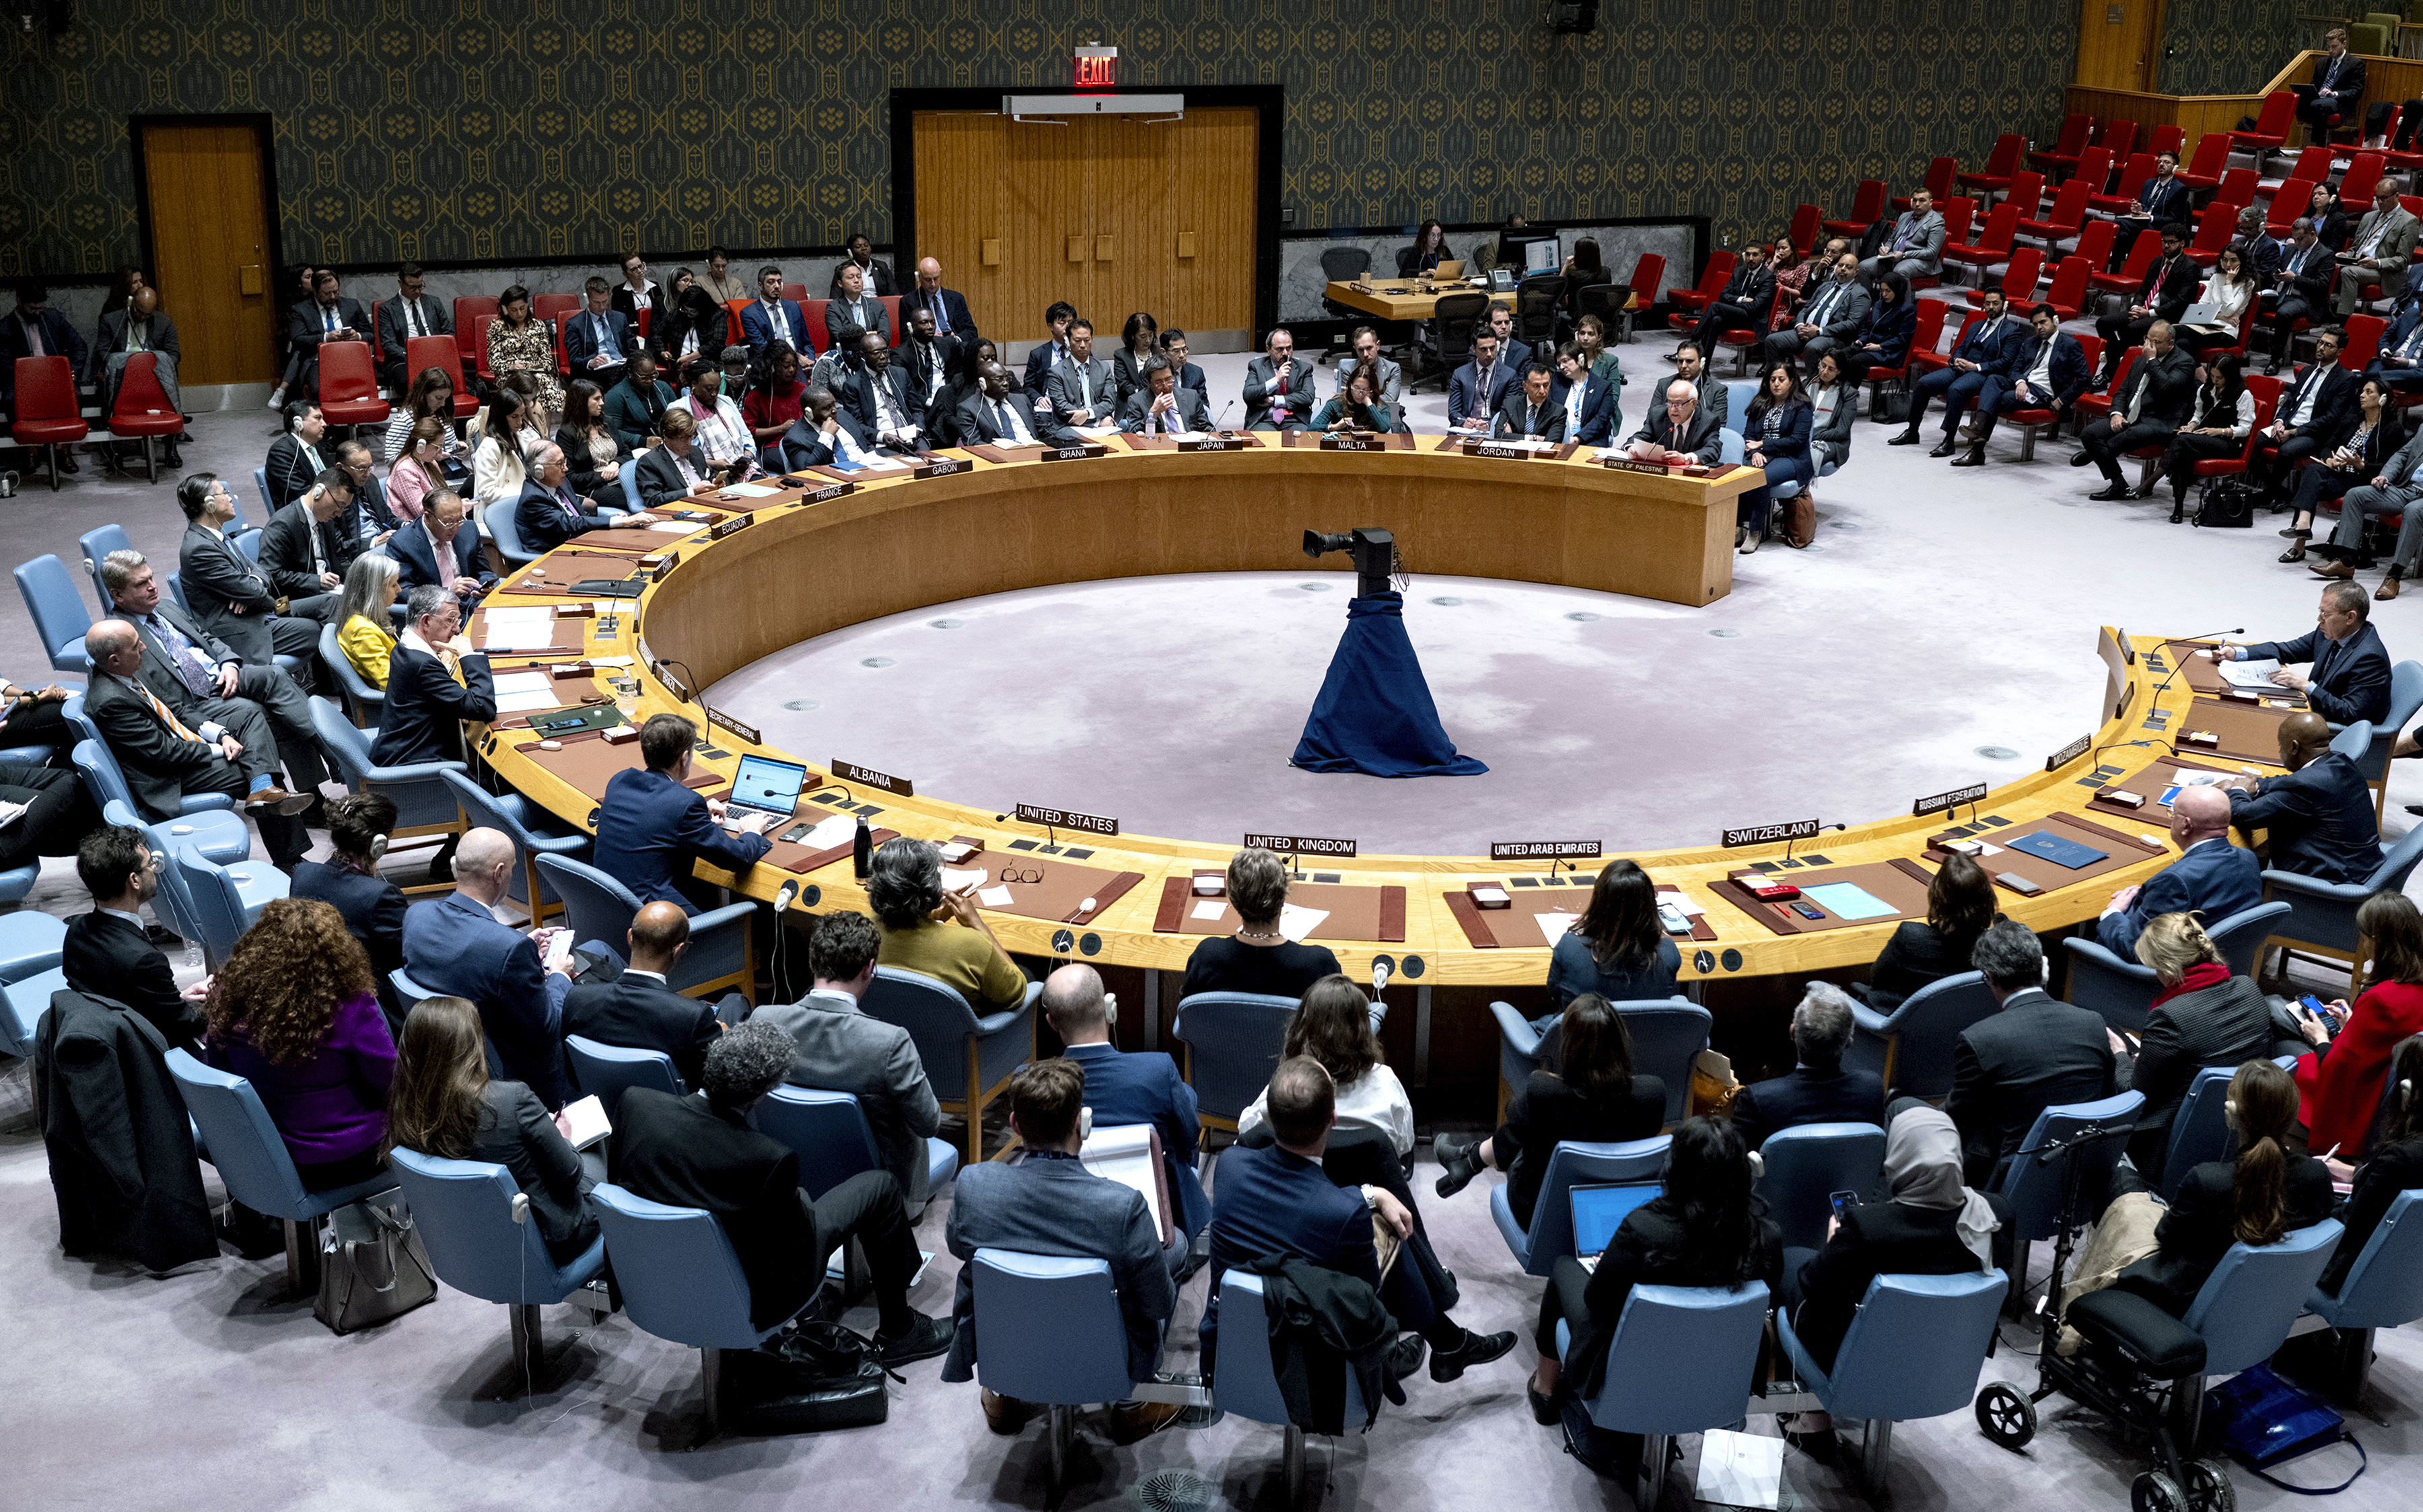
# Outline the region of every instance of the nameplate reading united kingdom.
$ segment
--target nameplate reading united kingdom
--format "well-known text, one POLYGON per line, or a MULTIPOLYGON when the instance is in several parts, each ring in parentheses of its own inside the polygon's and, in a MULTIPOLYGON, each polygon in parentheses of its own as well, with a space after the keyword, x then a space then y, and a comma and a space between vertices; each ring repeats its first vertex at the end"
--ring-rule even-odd
POLYGON ((720 541, 753 525, 753 513, 742 513, 710 527, 708 538, 712 541, 720 541))
POLYGON ((1357 856, 1357 842, 1352 839, 1271 835, 1247 833, 1243 838, 1243 845, 1247 848, 1258 848, 1295 856, 1318 856, 1349 858, 1357 856))
POLYGON ((2044 769, 2049 772, 2054 771, 2087 753, 2093 738, 2091 733, 2078 738, 2051 755, 2046 760, 2044 769))
POLYGON ((1987 784, 1981 782, 1959 789, 1926 796, 1914 801, 1911 812, 1915 816, 1924 816, 1981 800, 1988 791, 1987 784))
POLYGON ((1590 841, 1524 842, 1491 843, 1490 858, 1498 861, 1515 861, 1544 858, 1596 858, 1602 855, 1602 842, 1590 841))
POLYGON ((896 777, 835 758, 830 764, 835 779, 857 786, 872 788, 902 796, 914 796, 911 780, 896 777))
POLYGON ((1820 823, 1815 817, 1803 820, 1722 830, 1721 847, 1730 848, 1813 838, 1819 832, 1820 823))
POLYGON ((854 493, 858 485, 853 481, 844 480, 827 484, 805 493, 796 503, 801 505, 821 503, 854 493))
POLYGON ((1108 449, 1100 443, 1048 449, 1040 452, 1039 461, 1059 461, 1081 460, 1102 457, 1108 449))
POLYGON ((1325 433, 1320 441, 1318 449, 1338 451, 1379 451, 1386 449, 1386 443, 1381 436, 1374 434, 1325 433))
POLYGON ((1256 444, 1244 436, 1208 434, 1176 442, 1176 449, 1182 451, 1225 451, 1244 449, 1256 444))
POLYGON ((1065 828, 1115 837, 1119 831, 1116 818, 1087 814, 1075 811, 1020 803, 1015 806, 1015 817, 1024 822, 1042 825, 1054 829, 1065 828))
POLYGON ((914 466, 911 471, 912 478, 919 480, 948 476, 972 470, 974 465, 973 461, 962 459, 937 458, 929 462, 914 466))

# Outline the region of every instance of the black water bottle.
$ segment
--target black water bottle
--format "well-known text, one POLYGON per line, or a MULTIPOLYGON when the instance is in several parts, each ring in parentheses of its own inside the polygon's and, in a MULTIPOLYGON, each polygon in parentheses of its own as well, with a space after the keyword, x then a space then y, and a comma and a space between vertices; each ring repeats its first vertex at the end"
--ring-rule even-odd
POLYGON ((869 875, 873 851, 872 834, 865 817, 862 814, 857 819, 853 846, 854 878, 863 881, 869 875))

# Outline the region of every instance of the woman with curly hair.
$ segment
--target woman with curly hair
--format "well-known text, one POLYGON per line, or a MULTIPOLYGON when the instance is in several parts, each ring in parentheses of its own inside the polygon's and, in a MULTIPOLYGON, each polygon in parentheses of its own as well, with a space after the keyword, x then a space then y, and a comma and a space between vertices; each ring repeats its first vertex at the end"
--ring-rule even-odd
MULTIPOLYGON (((1401 1162, 1410 1156, 1416 1138, 1410 1099, 1398 1077, 1386 1063, 1371 1021, 1371 1004, 1363 988, 1342 973, 1322 977, 1303 995, 1297 1012, 1289 1019, 1281 1057, 1309 1056, 1329 1071, 1334 1084, 1337 1130, 1371 1129, 1386 1134, 1401 1162)), ((1238 1119, 1241 1138, 1268 1122, 1267 1088, 1238 1119)))
POLYGON ((258 922, 240 937, 210 985, 206 1049, 211 1064, 250 1080, 277 1126, 307 1190, 329 1190, 365 1181, 382 1169, 388 1095, 397 1050, 376 1000, 369 958, 334 906, 315 901, 284 897, 266 905, 258 922))

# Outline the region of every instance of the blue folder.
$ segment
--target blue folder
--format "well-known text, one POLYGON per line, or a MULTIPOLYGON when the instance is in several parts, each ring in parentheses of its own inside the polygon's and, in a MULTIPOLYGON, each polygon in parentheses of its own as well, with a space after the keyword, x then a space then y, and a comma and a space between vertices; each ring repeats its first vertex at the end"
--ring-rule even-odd
POLYGON ((2009 842, 2010 847, 2036 857, 2069 870, 2080 870, 2106 858, 2109 853, 2053 834, 2044 829, 2009 842))

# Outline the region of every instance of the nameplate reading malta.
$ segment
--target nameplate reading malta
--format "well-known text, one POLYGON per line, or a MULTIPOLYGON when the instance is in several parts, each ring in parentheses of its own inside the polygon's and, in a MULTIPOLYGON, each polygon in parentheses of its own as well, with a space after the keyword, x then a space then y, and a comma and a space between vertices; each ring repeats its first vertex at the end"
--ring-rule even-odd
POLYGON ((1295 856, 1317 856, 1348 858, 1357 856, 1357 842, 1352 839, 1287 836, 1247 833, 1243 838, 1243 845, 1247 848, 1257 848, 1295 856))
POLYGON ((1924 816, 1982 800, 1988 791, 1987 783, 1979 782, 1963 788, 1924 797, 1914 801, 1911 811, 1914 816, 1924 816))
POLYGON ((2091 733, 2080 737, 2046 758, 2044 770, 2052 772, 2087 753, 2093 738, 2091 733))
POLYGON ((1724 849, 1814 837, 1819 831, 1819 821, 1813 817, 1805 820, 1722 830, 1721 844, 1724 849))
POLYGON ((1516 861, 1545 858, 1598 858, 1602 854, 1602 842, 1592 841, 1524 842, 1492 843, 1489 854, 1493 861, 1516 861))
POLYGON ((891 776, 870 768, 834 758, 830 764, 834 779, 858 786, 872 788, 904 797, 914 796, 911 780, 891 776))
POLYGON ((1377 434, 1363 434, 1332 433, 1322 435, 1318 449, 1342 451, 1379 451, 1386 449, 1386 441, 1377 434))
POLYGON ((1042 825, 1054 829, 1064 828, 1115 837, 1120 832, 1116 818, 1093 815, 1069 811, 1020 803, 1014 807, 1015 817, 1024 822, 1042 825))

